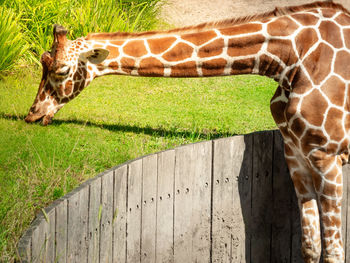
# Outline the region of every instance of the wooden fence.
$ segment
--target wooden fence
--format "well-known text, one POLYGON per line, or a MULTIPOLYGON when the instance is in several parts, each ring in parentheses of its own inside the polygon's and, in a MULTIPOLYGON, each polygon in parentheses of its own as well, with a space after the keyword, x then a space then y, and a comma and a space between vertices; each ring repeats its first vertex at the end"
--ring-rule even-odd
MULTIPOLYGON (((189 262, 283 262, 302 262, 300 251, 300 226, 296 198, 283 156, 283 144, 279 131, 268 131, 203 142, 183 146, 137 159, 113 168, 84 183, 73 191, 55 202, 42 213, 38 215, 21 239, 18 246, 22 262, 189 262)), ((347 215, 350 211, 347 207, 347 175, 344 179, 345 186, 343 215, 345 247, 350 243, 347 228, 347 215)), ((349 174, 349 169, 345 166, 344 171, 345 175, 349 174)), ((345 262, 350 262, 349 256, 345 262)))

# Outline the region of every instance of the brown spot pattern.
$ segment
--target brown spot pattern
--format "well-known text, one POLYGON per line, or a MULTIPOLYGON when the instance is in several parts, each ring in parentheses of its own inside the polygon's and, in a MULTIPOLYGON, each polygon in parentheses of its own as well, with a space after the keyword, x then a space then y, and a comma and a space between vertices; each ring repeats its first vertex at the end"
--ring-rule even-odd
POLYGON ((271 104, 270 107, 274 120, 277 123, 275 124, 279 124, 285 122, 285 119, 283 114, 287 103, 279 101, 271 104))
POLYGON ((174 37, 163 37, 165 38, 160 38, 148 39, 147 41, 150 49, 153 54, 159 54, 164 52, 168 49, 169 49, 172 44, 176 41, 176 38, 174 37))
POLYGON ((345 119, 345 127, 346 131, 349 131, 350 127, 350 113, 347 113, 345 119))
POLYGON ((42 92, 39 97, 40 102, 41 101, 44 101, 46 96, 46 93, 44 92, 42 92))
POLYGON ((337 54, 335 62, 334 72, 342 76, 344 79, 349 80, 350 80, 350 71, 348 66, 350 59, 350 53, 345 51, 341 51, 337 53, 337 54))
POLYGON ((118 68, 118 63, 116 62, 112 62, 107 66, 110 68, 114 70, 117 70, 118 68))
POLYGON ((334 216, 328 216, 330 215, 322 217, 323 223, 326 225, 331 226, 329 225, 335 226, 339 228, 341 225, 340 219, 334 216))
POLYGON ((304 136, 302 137, 301 142, 302 149, 305 155, 307 155, 313 148, 314 150, 315 145, 323 146, 326 142, 327 140, 324 136, 322 132, 322 131, 310 128, 306 131, 304 136))
POLYGON ((138 71, 139 75, 144 76, 163 76, 164 74, 164 65, 158 59, 151 57, 144 59, 140 62, 140 66, 138 71))
POLYGON ((267 51, 274 55, 278 56, 286 65, 290 65, 295 64, 298 60, 297 56, 295 55, 292 47, 292 43, 290 40, 278 39, 271 39, 269 42, 268 46, 267 51))
POLYGON ((297 172, 294 172, 292 178, 294 186, 299 194, 306 194, 308 191, 305 187, 303 183, 302 184, 304 176, 304 175, 297 172))
POLYGON ((121 60, 121 67, 123 71, 129 74, 135 67, 134 68, 135 64, 135 61, 133 59, 129 58, 127 58, 123 57, 121 60))
POLYGON ((296 47, 300 58, 303 58, 304 56, 313 45, 318 41, 318 37, 316 32, 314 29, 310 28, 306 28, 302 30, 301 31, 298 35, 297 35, 295 40, 296 42, 296 47))
POLYGON ((200 48, 198 52, 198 57, 202 58, 205 57, 209 57, 219 55, 222 53, 224 45, 224 40, 222 39, 218 39, 200 48))
POLYGON ((206 32, 202 32, 186 34, 181 36, 182 39, 190 42, 198 46, 203 44, 209 41, 218 35, 213 31, 208 31, 206 32))
POLYGON ((344 136, 343 128, 342 123, 342 119, 343 115, 342 111, 339 110, 335 108, 331 108, 328 113, 326 119, 325 127, 326 131, 332 140, 337 140, 335 141, 341 140, 344 136))
POLYGON ((328 8, 324 8, 320 10, 322 10, 322 13, 323 17, 328 18, 330 18, 335 15, 336 11, 333 9, 328 8))
POLYGON ((81 83, 79 82, 75 82, 74 85, 74 92, 77 92, 79 90, 80 86, 81 83))
POLYGON ((163 58, 168 61, 180 61, 191 57, 193 52, 193 48, 190 46, 184 43, 178 43, 177 45, 163 55, 163 58))
POLYGON ((287 105, 285 113, 286 119, 288 122, 297 112, 297 108, 300 101, 300 99, 295 97, 294 98, 290 98, 287 105))
POLYGON ((82 78, 81 77, 81 76, 78 71, 76 71, 73 77, 73 80, 76 81, 82 78))
POLYGON ((228 45, 228 52, 227 50, 228 55, 233 57, 238 56, 243 56, 248 55, 255 54, 261 49, 262 45, 265 40, 265 37, 261 35, 256 35, 254 36, 250 36, 242 38, 238 38, 230 39, 228 45))
POLYGON ((336 185, 329 183, 326 181, 324 181, 323 191, 323 195, 324 194, 328 196, 335 196, 336 190, 336 185))
POLYGON ((64 92, 65 90, 65 95, 69 95, 72 91, 72 83, 73 85, 72 81, 69 80, 65 85, 64 92))
POLYGON ((316 16, 309 14, 296 14, 292 15, 293 18, 303 25, 308 26, 314 25, 318 22, 318 18, 316 16))
POLYGON ((215 76, 222 75, 224 72, 225 67, 227 63, 225 59, 219 58, 220 59, 215 59, 204 62, 203 62, 202 66, 202 70, 203 76, 215 76))
POLYGON ((298 27, 298 26, 294 21, 287 17, 283 17, 283 16, 274 21, 274 22, 269 23, 267 27, 267 32, 272 36, 286 36, 290 35, 295 32, 295 31, 298 27))
POLYGON ((347 15, 343 13, 339 15, 338 15, 335 20, 335 21, 341 25, 345 26, 350 25, 350 15, 347 15))
POLYGON ((180 63, 172 67, 171 68, 171 76, 174 77, 197 77, 198 75, 196 65, 196 63, 192 61, 189 62, 181 63, 180 63))
POLYGON ((304 61, 304 65, 306 69, 311 77, 314 83, 318 85, 330 72, 331 68, 331 63, 333 55, 333 51, 330 47, 323 43, 322 43, 318 45, 318 46, 304 61))
POLYGON ((336 48, 341 48, 343 45, 341 37, 340 28, 334 23, 330 21, 324 21, 320 23, 319 29, 322 39, 329 43, 336 48))
POLYGON ((321 89, 334 105, 343 106, 344 102, 345 90, 346 87, 344 82, 341 81, 338 77, 334 76, 333 76, 327 80, 321 88, 321 89))
POLYGON ((116 58, 119 56, 119 53, 120 55, 118 47, 112 46, 108 45, 110 46, 105 47, 107 48, 108 51, 109 49, 109 54, 107 58, 107 59, 111 59, 116 58))
POLYGON ((63 85, 60 85, 58 89, 58 93, 59 97, 63 97, 64 95, 63 91, 64 93, 64 89, 63 85))
POLYGON ((255 58, 249 58, 245 59, 235 60, 233 64, 232 65, 232 69, 231 74, 235 75, 240 74, 249 74, 251 73, 255 63, 255 58))
POLYGON ((311 124, 313 125, 320 126, 322 123, 324 118, 323 116, 328 106, 328 104, 324 97, 321 94, 319 90, 315 89, 303 99, 301 107, 301 113, 304 118, 311 124))
POLYGON ((350 28, 346 28, 348 29, 343 29, 344 38, 346 47, 349 49, 350 49, 350 28))
POLYGON ((297 94, 304 94, 304 93, 312 88, 312 84, 303 71, 299 69, 298 68, 291 80, 290 79, 293 88, 293 92, 294 92, 297 94))
POLYGON ((303 134, 305 127, 305 123, 300 119, 298 118, 294 120, 292 124, 291 128, 295 135, 299 137, 303 134))
POLYGON ((237 25, 237 26, 221 29, 220 30, 221 34, 226 35, 232 36, 235 35, 251 33, 257 32, 261 30, 262 30, 262 25, 252 23, 254 24, 237 25))
POLYGON ((135 57, 139 57, 143 56, 147 54, 147 51, 145 47, 144 42, 143 40, 132 40, 126 44, 123 48, 124 53, 131 56, 135 57))
POLYGON ((272 76, 282 72, 283 68, 279 63, 269 56, 268 56, 264 54, 260 56, 259 67, 259 74, 265 76, 272 76))
POLYGON ((328 151, 326 152, 330 152, 334 153, 336 152, 338 148, 338 144, 334 143, 329 143, 327 146, 326 150, 328 151))

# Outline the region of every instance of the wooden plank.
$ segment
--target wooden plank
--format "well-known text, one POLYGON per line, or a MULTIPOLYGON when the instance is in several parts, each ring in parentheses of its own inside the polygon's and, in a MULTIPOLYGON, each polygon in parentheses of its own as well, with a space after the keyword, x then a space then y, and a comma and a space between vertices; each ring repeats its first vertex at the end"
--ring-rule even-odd
POLYGON ((301 252, 301 230, 300 215, 299 211, 298 200, 295 193, 295 191, 293 188, 292 199, 292 234, 291 232, 292 236, 291 244, 292 242, 291 250, 292 248, 291 255, 291 262, 294 263, 301 263, 303 262, 301 252))
POLYGON ((112 262, 112 231, 113 209, 113 183, 114 171, 110 171, 102 176, 101 202, 102 206, 100 224, 100 262, 107 263, 112 262))
POLYGON ((56 215, 55 214, 55 207, 57 204, 55 201, 53 204, 45 209, 44 210, 46 214, 45 218, 46 224, 46 255, 45 262, 54 262, 55 260, 55 228, 56 224, 55 219, 56 215))
POLYGON ((273 168, 273 203, 272 234, 271 257, 271 262, 276 263, 289 263, 291 259, 291 241, 291 223, 292 211, 293 185, 284 156, 284 148, 283 139, 279 131, 274 131, 273 168))
POLYGON ((87 263, 93 263, 98 262, 99 258, 100 246, 99 247, 100 241, 100 221, 98 217, 100 208, 101 200, 101 177, 97 177, 96 180, 93 180, 88 187, 89 187, 89 201, 88 208, 89 206, 88 217, 88 227, 87 231, 88 235, 88 252, 87 263))
POLYGON ((239 176, 239 182, 238 187, 242 213, 245 227, 245 251, 240 252, 244 255, 245 253, 245 262, 251 262, 251 251, 252 225, 252 194, 253 172, 253 134, 244 135, 244 141, 245 147, 244 154, 240 171, 239 176))
POLYGON ((56 207, 55 209, 56 213, 56 234, 55 232, 56 237, 55 258, 55 262, 61 263, 65 263, 66 262, 67 250, 66 252, 67 246, 67 225, 68 227, 67 220, 67 200, 65 199, 61 199, 59 203, 56 207))
POLYGON ((141 231, 141 222, 142 186, 142 159, 131 162, 128 166, 128 191, 127 196, 128 200, 127 211, 127 261, 132 263, 136 262, 140 262, 141 231))
POLYGON ((32 228, 31 243, 32 244, 31 249, 31 257, 30 262, 55 262, 55 207, 58 202, 54 202, 53 204, 46 208, 42 210, 35 220, 31 227, 32 228))
POLYGON ((174 202, 174 184, 175 162, 175 150, 170 150, 158 154, 158 175, 157 196, 156 200, 157 206, 157 213, 156 244, 156 263, 170 262, 168 263, 174 262, 173 230, 174 216, 173 210, 174 202))
POLYGON ((253 138, 253 174, 252 197, 252 226, 251 253, 251 262, 270 262, 271 256, 270 254, 271 238, 272 198, 272 163, 273 141, 273 135, 271 131, 254 133, 253 138))
POLYGON ((242 171, 243 161, 245 157, 245 144, 243 135, 234 137, 227 138, 214 141, 213 194, 212 243, 212 262, 246 262, 245 243, 245 225, 241 207, 241 203, 239 187, 239 181, 245 180, 242 171))
POLYGON ((210 258, 210 230, 211 208, 211 177, 212 155, 212 142, 209 141, 185 146, 176 149, 175 182, 175 187, 177 195, 175 196, 174 235, 175 242, 174 247, 174 262, 209 262, 210 258))
POLYGON ((350 188, 350 181, 348 178, 350 175, 350 165, 348 164, 343 167, 343 187, 344 191, 343 198, 343 203, 342 207, 346 207, 342 213, 342 219, 343 227, 346 228, 346 232, 343 237, 344 243, 345 261, 346 263, 350 263, 350 209, 347 207, 350 203, 350 192, 349 194, 350 188))
POLYGON ((183 262, 191 262, 193 250, 192 245, 192 229, 193 225, 192 220, 192 193, 194 190, 192 183, 194 175, 190 164, 194 163, 196 161, 193 155, 193 145, 188 145, 175 149, 175 194, 176 192, 174 203, 174 262, 182 263, 183 262))
POLYGON ((67 212, 68 220, 67 245, 67 262, 83 262, 87 261, 87 236, 88 214, 88 206, 89 202, 88 198, 89 188, 87 187, 79 187, 74 191, 67 196, 68 214, 67 212))
POLYGON ((39 213, 36 218, 33 224, 32 223, 33 230, 32 235, 32 239, 31 244, 32 242, 31 258, 32 262, 37 263, 41 262, 45 262, 46 256, 46 242, 47 226, 47 222, 46 222, 43 214, 39 213))
POLYGON ((141 247, 141 262, 155 262, 156 256, 155 252, 156 240, 156 204, 155 200, 157 197, 157 155, 155 154, 143 158, 143 165, 142 188, 142 223, 141 230, 142 228, 141 247))
POLYGON ((122 166, 117 168, 114 173, 114 213, 114 217, 112 222, 113 230, 113 262, 126 262, 126 214, 127 180, 127 165, 122 166))
POLYGON ((31 245, 32 227, 30 227, 24 234, 20 239, 18 246, 18 253, 23 263, 27 263, 31 262, 31 245))

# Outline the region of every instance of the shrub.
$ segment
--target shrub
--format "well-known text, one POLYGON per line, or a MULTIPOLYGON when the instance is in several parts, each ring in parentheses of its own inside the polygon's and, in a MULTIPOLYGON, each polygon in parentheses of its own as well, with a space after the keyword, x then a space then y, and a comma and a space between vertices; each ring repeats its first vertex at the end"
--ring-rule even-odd
POLYGON ((19 23, 19 15, 15 14, 11 9, 7 9, 0 6, 0 60, 0 76, 10 71, 14 67, 16 60, 17 62, 27 50, 27 44, 21 31, 21 27, 19 23))
POLYGON ((3 0, 2 6, 15 10, 15 12, 20 14, 20 20, 27 38, 30 51, 26 53, 26 57, 30 62, 34 57, 37 64, 41 54, 45 51, 51 49, 52 39, 52 28, 53 24, 60 24, 67 28, 72 39, 86 35, 90 32, 106 32, 144 30, 151 29, 157 21, 155 16, 161 0, 64 0, 60 1, 54 0, 47 0, 43 1, 37 0, 3 0))

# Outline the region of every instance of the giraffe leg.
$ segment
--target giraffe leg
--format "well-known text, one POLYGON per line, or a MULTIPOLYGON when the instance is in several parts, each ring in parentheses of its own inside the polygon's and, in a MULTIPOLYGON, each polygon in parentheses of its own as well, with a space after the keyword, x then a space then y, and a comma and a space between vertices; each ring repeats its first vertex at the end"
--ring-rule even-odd
POLYGON ((323 229, 323 243, 324 249, 323 251, 325 263, 339 263, 344 262, 344 253, 342 241, 341 224, 341 206, 343 186, 342 169, 342 161, 341 156, 335 155, 330 155, 324 152, 325 151, 315 150, 310 156, 311 167, 313 168, 313 175, 312 175, 315 188, 317 193, 321 217, 321 221, 323 229))
POLYGON ((319 217, 319 213, 317 201, 317 194, 315 191, 312 177, 308 166, 303 157, 296 149, 292 142, 290 142, 285 144, 285 154, 286 160, 295 189, 298 200, 298 202, 300 213, 301 229, 302 255, 305 263, 318 263, 320 258, 321 252, 320 222, 319 217))

